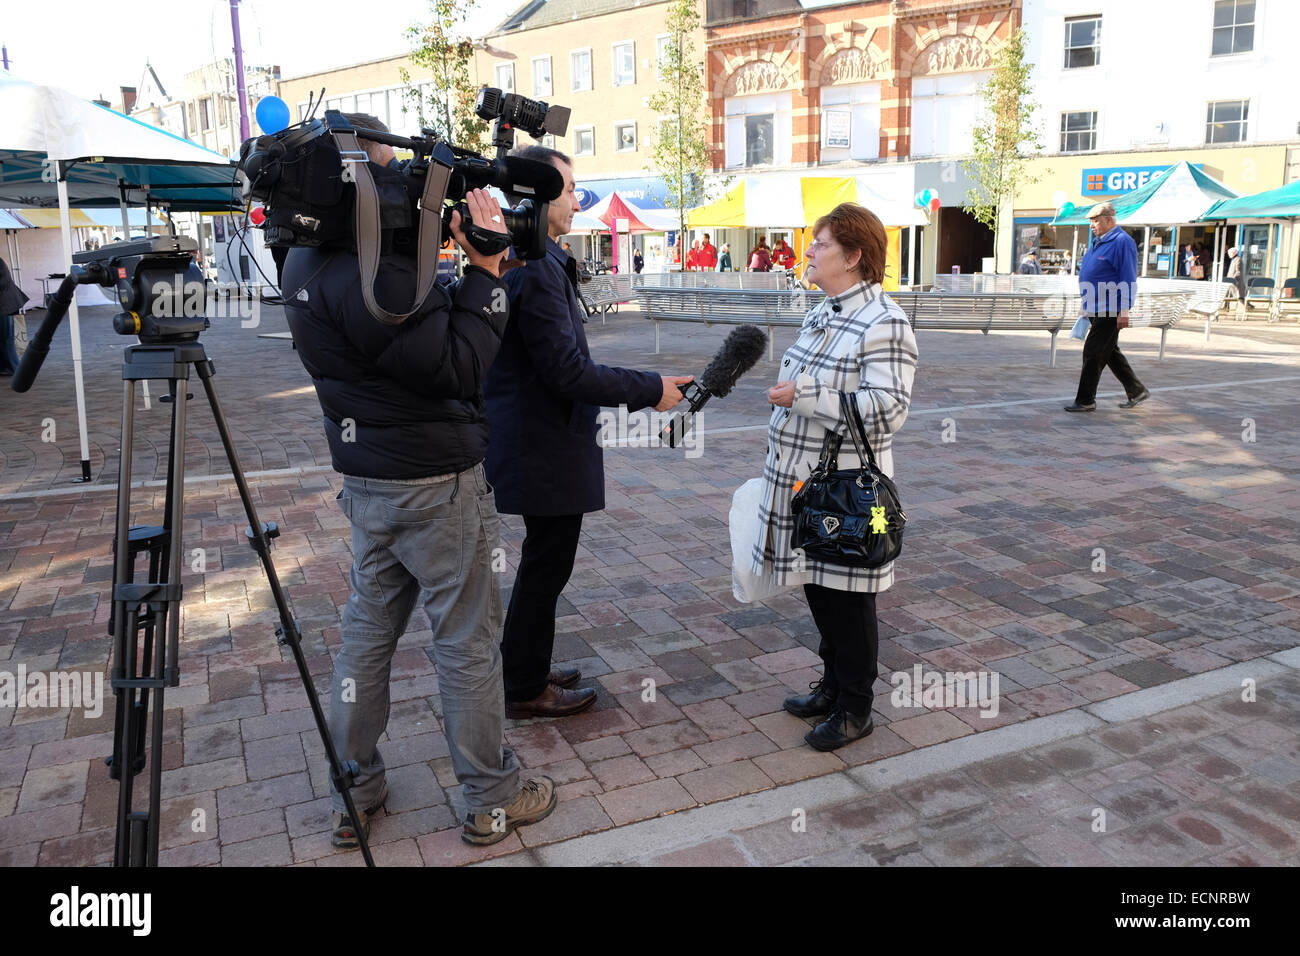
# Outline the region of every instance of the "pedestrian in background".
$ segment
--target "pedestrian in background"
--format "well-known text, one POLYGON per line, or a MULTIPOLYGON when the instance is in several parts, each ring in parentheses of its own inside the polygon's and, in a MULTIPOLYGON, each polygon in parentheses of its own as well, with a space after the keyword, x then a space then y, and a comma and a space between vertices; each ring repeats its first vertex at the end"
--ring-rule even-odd
POLYGON ((1237 290, 1238 297, 1243 303, 1246 297, 1246 282, 1243 274, 1241 258, 1238 247, 1233 246, 1228 251, 1229 261, 1227 273, 1228 280, 1233 283, 1237 290))
POLYGON ((4 340, 0 342, 0 376, 11 376, 16 373, 20 359, 16 349, 14 319, 16 313, 25 305, 29 297, 14 282, 6 262, 0 258, 0 320, 4 324, 0 330, 4 340))
POLYGON ((728 243, 724 243, 722 247, 720 256, 717 267, 717 272, 730 272, 733 268, 732 259, 728 243))
POLYGON ((633 263, 634 273, 639 274, 641 273, 644 267, 644 260, 642 252, 640 249, 635 249, 633 256, 633 263))
POLYGON ((760 237, 754 249, 751 253, 749 263, 750 272, 770 272, 772 261, 765 237, 760 237))
POLYGON ((701 271, 713 271, 717 264, 717 250, 711 242, 711 236, 706 233, 703 238, 703 242, 698 255, 698 264, 701 271))
POLYGON ((1150 393, 1137 378, 1118 346, 1119 330, 1128 326, 1130 309, 1136 293, 1137 253, 1135 241, 1117 225, 1114 207, 1108 202, 1095 205, 1088 214, 1094 238, 1080 265, 1079 285, 1084 317, 1089 320, 1090 326, 1083 348, 1083 365, 1074 403, 1065 407, 1066 412, 1094 412, 1096 391, 1103 368, 1109 368, 1125 388, 1127 401, 1120 404, 1120 408, 1133 408, 1148 398, 1150 393))
POLYGON ((1034 252, 1031 251, 1026 253, 1023 257, 1018 270, 1020 274, 1035 275, 1041 274, 1041 270, 1034 252))

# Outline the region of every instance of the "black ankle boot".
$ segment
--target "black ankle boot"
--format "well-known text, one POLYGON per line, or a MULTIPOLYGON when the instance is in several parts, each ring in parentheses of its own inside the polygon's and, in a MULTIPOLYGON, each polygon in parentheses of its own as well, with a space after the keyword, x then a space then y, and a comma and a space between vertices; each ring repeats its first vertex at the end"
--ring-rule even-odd
POLYGON ((869 711, 864 715, 855 715, 837 706, 827 719, 819 724, 805 736, 806 742, 818 751, 831 751, 869 735, 873 731, 874 727, 869 711))
POLYGON ((833 710, 839 693, 833 689, 828 690, 824 679, 809 684, 810 694, 787 697, 783 704, 784 710, 798 717, 805 718, 830 714, 833 710))

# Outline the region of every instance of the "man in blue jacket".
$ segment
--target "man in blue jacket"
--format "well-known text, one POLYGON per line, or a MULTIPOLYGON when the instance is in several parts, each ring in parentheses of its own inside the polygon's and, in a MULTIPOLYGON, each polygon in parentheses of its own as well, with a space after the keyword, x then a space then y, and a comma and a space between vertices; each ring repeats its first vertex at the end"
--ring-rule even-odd
MULTIPOLYGON (((502 255, 485 256, 468 244, 453 213, 452 233, 471 263, 457 286, 435 286, 414 314, 396 325, 379 322, 364 305, 358 256, 352 250, 293 248, 287 257, 283 281, 285 309, 298 354, 317 391, 334 468, 344 476, 338 503, 352 524, 352 594, 342 614, 342 645, 335 658, 329 726, 341 759, 359 764, 352 795, 363 820, 383 804, 388 792, 384 762, 377 745, 389 717, 391 659, 417 602, 430 619, 446 740, 468 812, 461 835, 466 842, 486 845, 550 814, 556 803, 553 780, 543 775, 521 782, 519 761, 503 741, 504 710, 499 650, 500 592, 492 568, 492 553, 499 545, 499 520, 482 464, 489 438, 481 389, 484 372, 496 355, 509 312, 500 275, 502 255)), ((409 308, 415 286, 415 261, 395 254, 381 259, 374 293, 380 306, 398 312, 409 308)), ((466 198, 473 220, 487 230, 505 232, 499 207, 485 192, 475 190, 466 198)), ((357 847, 358 838, 335 791, 332 842, 339 847, 357 847)))
POLYGON ((596 439, 599 406, 627 405, 630 412, 647 406, 663 412, 681 401, 680 386, 692 377, 663 377, 656 373, 603 366, 592 362, 583 326, 583 312, 578 298, 576 262, 556 242, 571 230, 573 216, 579 210, 570 158, 544 146, 527 146, 514 155, 553 164, 564 176, 565 192, 549 206, 547 255, 506 273, 505 283, 510 293, 510 317, 497 358, 488 374, 485 389, 491 434, 486 463, 500 513, 524 515, 526 535, 501 641, 507 717, 559 717, 585 710, 597 699, 594 689, 570 690, 582 679, 578 669, 551 670, 556 604, 573 570, 583 514, 604 509, 603 453, 596 439))
POLYGON ((1083 316, 1091 322, 1083 350, 1083 365, 1074 403, 1064 407, 1067 412, 1085 413, 1096 410, 1095 397, 1102 369, 1108 367, 1124 386, 1127 400, 1118 407, 1133 408, 1148 398, 1150 393, 1137 378, 1118 346, 1119 329, 1128 327, 1130 309, 1136 294, 1137 254, 1135 241, 1122 229, 1118 228, 1113 205, 1105 201, 1094 206, 1088 214, 1094 238, 1080 265, 1079 282, 1083 316))

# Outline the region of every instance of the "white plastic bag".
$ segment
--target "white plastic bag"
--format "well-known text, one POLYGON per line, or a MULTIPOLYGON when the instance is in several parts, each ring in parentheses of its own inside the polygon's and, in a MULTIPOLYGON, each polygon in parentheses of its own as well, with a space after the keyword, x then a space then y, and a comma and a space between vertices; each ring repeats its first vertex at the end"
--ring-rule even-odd
POLYGON ((733 559, 733 595, 739 602, 755 603, 789 589, 775 584, 771 575, 755 574, 752 567, 753 548, 764 525, 760 522, 762 479, 754 478, 741 485, 734 494, 729 517, 729 527, 733 559))
POLYGON ((1088 332, 1090 325, 1090 320, 1084 316, 1080 316, 1070 332, 1069 337, 1073 339, 1084 340, 1088 332))

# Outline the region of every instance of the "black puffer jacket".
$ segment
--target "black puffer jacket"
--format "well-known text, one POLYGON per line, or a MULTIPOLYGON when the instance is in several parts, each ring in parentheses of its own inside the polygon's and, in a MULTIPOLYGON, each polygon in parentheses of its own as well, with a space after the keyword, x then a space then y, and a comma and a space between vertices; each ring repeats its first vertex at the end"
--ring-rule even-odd
MULTIPOLYGON (((371 316, 364 305, 357 257, 351 252, 296 248, 288 254, 281 286, 285 299, 285 309, 299 357, 313 380, 322 409, 334 468, 343 474, 376 479, 413 479, 461 471, 482 461, 488 444, 488 428, 481 389, 487 370, 497 353, 509 314, 504 285, 487 271, 471 266, 459 283, 433 289, 420 310, 399 326, 387 326, 371 316)), ((391 311, 406 311, 416 279, 412 260, 387 257, 381 264, 376 290, 377 302, 391 311)))

